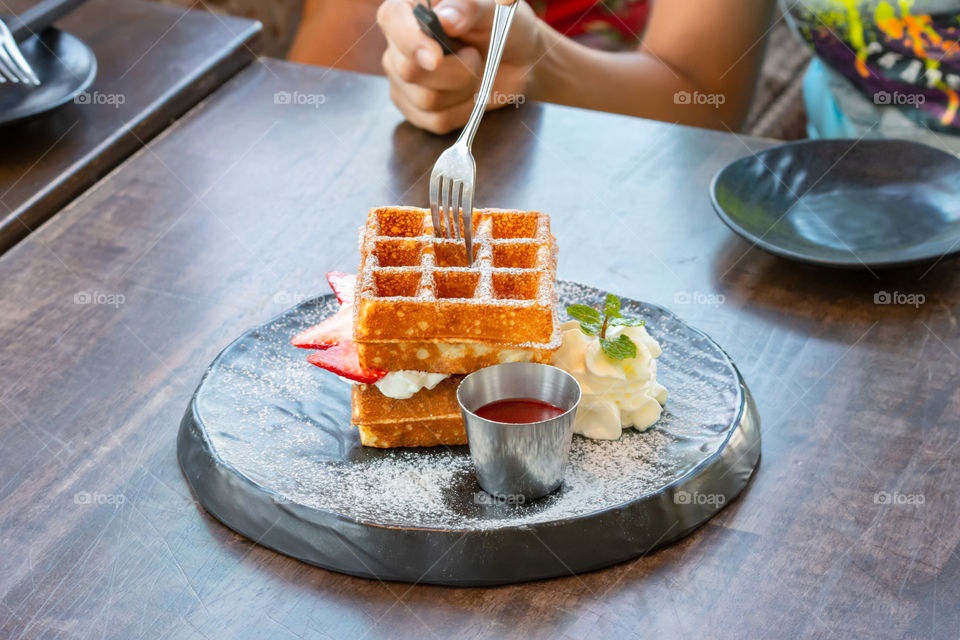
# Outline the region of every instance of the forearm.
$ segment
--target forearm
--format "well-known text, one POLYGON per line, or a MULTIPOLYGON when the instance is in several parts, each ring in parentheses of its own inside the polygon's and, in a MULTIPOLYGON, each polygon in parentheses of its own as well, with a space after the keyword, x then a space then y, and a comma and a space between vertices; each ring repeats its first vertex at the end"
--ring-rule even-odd
POLYGON ((723 130, 737 130, 745 118, 752 94, 752 81, 746 83, 731 76, 725 84, 722 79, 699 78, 642 48, 636 51, 612 52, 591 49, 561 35, 542 23, 543 55, 531 69, 527 95, 531 99, 723 130))
POLYGON ((380 0, 352 0, 345 2, 338 0, 307 0, 304 7, 303 17, 288 58, 292 61, 364 72, 382 74, 381 59, 385 46, 385 40, 380 30, 376 26, 376 12, 380 0))

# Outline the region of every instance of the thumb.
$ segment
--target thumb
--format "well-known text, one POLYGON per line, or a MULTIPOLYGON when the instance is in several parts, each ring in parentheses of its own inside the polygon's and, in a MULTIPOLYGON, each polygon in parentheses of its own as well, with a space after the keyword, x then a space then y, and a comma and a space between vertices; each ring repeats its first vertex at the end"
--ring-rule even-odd
POLYGON ((479 13, 477 0, 442 0, 437 6, 435 11, 444 29, 450 36, 455 38, 467 33, 474 28, 478 20, 479 13))

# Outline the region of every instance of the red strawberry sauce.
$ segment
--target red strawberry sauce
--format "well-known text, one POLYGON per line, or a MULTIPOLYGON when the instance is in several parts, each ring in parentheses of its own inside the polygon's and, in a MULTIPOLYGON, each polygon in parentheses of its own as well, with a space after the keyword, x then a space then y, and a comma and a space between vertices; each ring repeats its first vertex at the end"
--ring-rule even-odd
POLYGON ((532 398, 520 398, 516 399, 507 399, 497 401, 484 405, 472 413, 487 420, 504 423, 519 424, 538 422, 551 419, 564 413, 563 409, 532 398))

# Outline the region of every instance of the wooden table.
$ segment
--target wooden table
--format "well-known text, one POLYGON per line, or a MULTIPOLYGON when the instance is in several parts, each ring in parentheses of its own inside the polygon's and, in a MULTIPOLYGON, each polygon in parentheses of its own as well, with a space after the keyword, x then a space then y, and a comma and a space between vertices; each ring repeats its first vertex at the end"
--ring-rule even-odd
POLYGON ((489 114, 477 140, 480 206, 539 208, 550 213, 561 250, 559 275, 671 307, 726 347, 751 386, 763 416, 763 461, 743 496, 685 541, 644 558, 586 575, 488 590, 380 583, 319 570, 256 545, 220 525, 194 502, 176 464, 175 438, 180 418, 206 364, 235 336, 303 297, 325 292, 324 271, 350 268, 358 261, 355 233, 370 206, 385 203, 424 204, 431 162, 452 139, 432 137, 401 122, 382 79, 268 61, 248 68, 45 226, 0 258, 2 467, 2 637, 255 638, 433 637, 956 638, 960 627, 960 475, 957 306, 960 300, 956 262, 881 275, 829 271, 786 262, 752 248, 725 229, 708 205, 708 181, 721 165, 770 142, 599 113, 532 104, 489 114), (873 304, 880 291, 924 294, 920 307, 873 304))
MULTIPOLYGON (((0 130, 0 254, 28 234, 223 82, 255 58, 261 28, 256 21, 218 16, 202 11, 190 11, 137 0, 93 0, 57 23, 87 43, 98 57, 98 75, 88 94, 103 97, 101 103, 71 104, 26 124, 0 130)), ((37 0, 5 0, 1 10, 19 11, 37 0)))

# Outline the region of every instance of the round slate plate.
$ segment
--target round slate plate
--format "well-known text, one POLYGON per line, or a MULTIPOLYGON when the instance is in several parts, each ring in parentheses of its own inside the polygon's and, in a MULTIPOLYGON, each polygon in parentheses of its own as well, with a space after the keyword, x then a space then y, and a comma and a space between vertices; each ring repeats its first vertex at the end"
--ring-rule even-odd
POLYGON ((70 34, 50 27, 40 34, 29 37, 19 45, 22 53, 36 73, 42 84, 36 87, 8 83, 0 86, 0 127, 30 119, 70 102, 91 85, 96 75, 97 67, 95 55, 86 44, 70 34))
MULTIPOLYGON (((338 306, 333 295, 307 301, 243 335, 224 350, 207 370, 183 418, 178 439, 178 456, 183 471, 202 505, 223 523, 259 543, 318 566, 350 574, 381 579, 454 585, 496 585, 589 571, 640 555, 687 535, 736 497, 750 478, 760 456, 759 417, 741 377, 727 356, 712 340, 661 307, 623 299, 624 314, 646 318, 650 333, 660 342, 659 377, 670 393, 662 419, 644 434, 628 429, 619 441, 593 441, 575 435, 568 471, 561 489, 545 498, 524 504, 495 503, 477 486, 467 447, 380 450, 360 447, 357 431, 350 426, 350 387, 339 378, 306 363, 307 352, 290 346, 290 336, 332 314, 338 306)), ((559 282, 560 308, 573 303, 600 304, 605 294, 582 284, 559 282)))
POLYGON ((711 184, 711 196, 717 214, 733 231, 763 249, 786 258, 818 265, 853 269, 898 267, 925 262, 960 252, 960 158, 923 144, 899 140, 813 140, 787 143, 732 162, 719 171, 711 184))

